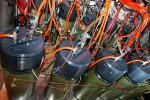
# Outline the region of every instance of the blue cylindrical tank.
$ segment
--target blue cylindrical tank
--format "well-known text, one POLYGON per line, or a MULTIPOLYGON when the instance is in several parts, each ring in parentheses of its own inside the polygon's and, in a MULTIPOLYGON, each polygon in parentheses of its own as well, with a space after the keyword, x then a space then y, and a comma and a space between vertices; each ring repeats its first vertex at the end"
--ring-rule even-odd
MULTIPOLYGON (((140 83, 145 81, 146 80, 150 79, 150 64, 143 65, 143 63, 139 62, 135 62, 128 65, 128 67, 127 78, 133 82, 136 83, 140 83)), ((138 57, 131 57, 134 58, 131 60, 135 59, 134 60, 138 57)))
MULTIPOLYGON (((79 51, 79 52, 74 55, 72 52, 73 51, 67 50, 63 50, 56 54, 56 59, 55 68, 57 73, 62 77, 68 80, 73 79, 77 79, 87 70, 89 63, 90 65, 91 59, 91 54, 87 48, 85 47, 83 48, 79 51)), ((72 47, 73 44, 73 48, 76 44, 68 41, 63 41, 59 46, 59 48, 64 47, 72 47)))
MULTIPOLYGON (((100 62, 96 64, 95 69, 96 67, 96 72, 98 73, 99 77, 100 77, 109 83, 113 83, 114 82, 124 75, 127 71, 127 66, 126 62, 123 58, 119 58, 121 59, 118 59, 116 62, 115 59, 108 59, 100 62)), ((100 59, 104 57, 111 56, 117 56, 111 52, 105 50, 101 50, 100 53, 99 51, 96 57, 96 60, 100 59)))

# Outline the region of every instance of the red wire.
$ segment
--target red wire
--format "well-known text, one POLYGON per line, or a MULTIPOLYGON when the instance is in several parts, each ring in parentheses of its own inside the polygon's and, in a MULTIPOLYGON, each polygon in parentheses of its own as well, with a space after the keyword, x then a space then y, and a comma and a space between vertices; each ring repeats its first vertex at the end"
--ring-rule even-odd
POLYGON ((16 4, 19 9, 20 13, 24 15, 31 15, 29 14, 31 5, 31 3, 33 1, 29 0, 27 2, 26 4, 24 1, 25 0, 20 0, 20 2, 17 0, 16 0, 16 4), (24 10, 27 9, 27 11, 24 10))
POLYGON ((16 0, 16 4, 19 9, 21 14, 25 14, 25 13, 24 9, 21 8, 19 3, 18 0, 16 0))
POLYGON ((138 15, 138 13, 136 13, 134 17, 133 23, 134 23, 135 26, 136 24, 137 20, 136 22, 138 15))
POLYGON ((17 6, 19 9, 21 14, 26 14, 25 11, 24 11, 27 5, 24 1, 25 0, 20 0, 20 2, 17 0, 16 1, 17 6))

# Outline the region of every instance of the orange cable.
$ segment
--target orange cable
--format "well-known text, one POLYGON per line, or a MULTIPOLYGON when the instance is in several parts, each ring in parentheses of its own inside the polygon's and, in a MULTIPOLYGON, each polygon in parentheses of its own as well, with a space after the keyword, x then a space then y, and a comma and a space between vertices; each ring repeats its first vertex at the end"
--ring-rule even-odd
MULTIPOLYGON (((110 0, 106 0, 106 6, 108 6, 108 7, 106 11, 106 16, 104 20, 104 24, 103 24, 100 36, 100 38, 99 38, 97 46, 100 46, 100 44, 102 40, 104 34, 104 30, 106 26, 107 21, 109 16, 110 6, 110 0)), ((99 49, 100 48, 96 48, 96 54, 97 52, 99 49)))
POLYGON ((56 53, 57 53, 62 50, 69 50, 73 51, 73 48, 71 47, 61 47, 63 48, 59 48, 54 51, 53 52, 49 54, 48 59, 47 57, 44 61, 44 65, 47 64, 48 64, 48 63, 52 57, 54 57, 56 53))
POLYGON ((106 56, 108 57, 104 57, 97 60, 89 66, 89 70, 91 68, 98 63, 105 60, 110 59, 116 59, 116 57, 112 56, 106 56))
POLYGON ((13 36, 9 34, 0 34, 0 38, 12 38, 13 36))
MULTIPOLYGON (((54 15, 53 13, 51 21, 52 19, 53 21, 55 26, 58 31, 59 37, 59 39, 55 45, 54 48, 57 47, 62 39, 62 34, 58 25, 55 19, 54 15)), ((48 4, 49 4, 50 13, 52 14, 52 9, 54 6, 54 1, 52 0, 52 6, 51 8, 51 4, 50 0, 49 0, 48 4)))
POLYGON ((74 11, 74 7, 75 5, 73 0, 72 3, 73 4, 71 4, 69 9, 68 12, 66 19, 66 23, 65 27, 64 32, 67 32, 68 28, 69 19, 70 19, 73 9, 74 11))
POLYGON ((36 13, 37 15, 38 10, 36 8, 35 4, 33 0, 31 0, 31 2, 36 13))
POLYGON ((150 60, 147 61, 143 61, 138 59, 136 60, 132 60, 126 63, 129 64, 137 62, 140 62, 144 64, 146 64, 150 63, 150 60))
POLYGON ((137 59, 139 60, 132 60, 126 63, 129 64, 136 62, 139 62, 144 63, 144 61, 137 59))
POLYGON ((101 33, 101 31, 103 27, 103 26, 106 22, 105 23, 106 19, 105 18, 107 17, 108 11, 106 11, 110 9, 109 8, 110 4, 109 6, 110 1, 107 1, 106 4, 105 8, 106 14, 106 16, 104 16, 103 21, 99 30, 95 38, 94 37, 94 41, 92 41, 92 42, 89 46, 88 48, 90 48, 94 45, 92 44, 96 44, 95 43, 99 37, 101 33))

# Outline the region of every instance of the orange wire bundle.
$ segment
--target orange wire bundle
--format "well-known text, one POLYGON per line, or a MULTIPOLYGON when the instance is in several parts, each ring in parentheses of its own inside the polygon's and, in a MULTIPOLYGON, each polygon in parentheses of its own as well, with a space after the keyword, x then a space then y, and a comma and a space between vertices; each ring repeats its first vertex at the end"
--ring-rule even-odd
MULTIPOLYGON (((57 47, 62 39, 62 34, 58 25, 55 19, 55 17, 53 13, 51 21, 52 19, 53 21, 55 26, 58 31, 59 36, 59 40, 57 42, 54 47, 57 47)), ((50 8, 51 4, 50 0, 49 0, 48 4, 49 2, 50 13, 52 13, 52 10, 53 6, 51 7, 50 8)), ((52 5, 54 5, 54 4, 53 0, 52 1, 52 5)))
MULTIPOLYGON (((100 46, 101 38, 102 40, 104 30, 107 22, 110 8, 110 0, 106 0, 105 10, 105 14, 106 14, 103 19, 103 21, 97 34, 95 38, 94 37, 94 41, 92 41, 92 42, 89 46, 88 48, 91 48, 95 43, 96 41, 97 43, 97 39, 98 41, 97 47, 98 46, 100 46), (98 39, 99 38, 99 41, 98 39)), ((97 48, 96 52, 98 50, 97 48)))
MULTIPOLYGON (((100 46, 101 44, 101 40, 102 42, 103 35, 105 35, 107 33, 104 34, 104 30, 106 26, 107 21, 109 16, 110 6, 111 3, 110 0, 106 0, 106 15, 104 21, 105 22, 101 24, 104 25, 100 28, 99 32, 100 36, 98 41, 97 46, 100 46), (100 35, 100 33, 101 33, 101 34, 100 35)), ((96 54, 97 52, 99 49, 100 48, 96 48, 96 54)))
POLYGON ((93 68, 94 66, 95 65, 100 62, 108 59, 116 59, 116 57, 112 56, 107 56, 102 58, 101 58, 96 61, 89 66, 89 69, 93 68))
POLYGON ((122 4, 128 8, 136 11, 140 13, 140 14, 143 18, 142 17, 143 21, 142 21, 140 26, 133 34, 133 35, 129 41, 125 46, 123 49, 124 50, 128 48, 134 43, 135 39, 139 39, 140 35, 140 34, 144 29, 146 26, 148 22, 149 17, 148 14, 147 9, 143 6, 139 5, 141 4, 136 3, 131 0, 119 0, 121 3, 122 4))

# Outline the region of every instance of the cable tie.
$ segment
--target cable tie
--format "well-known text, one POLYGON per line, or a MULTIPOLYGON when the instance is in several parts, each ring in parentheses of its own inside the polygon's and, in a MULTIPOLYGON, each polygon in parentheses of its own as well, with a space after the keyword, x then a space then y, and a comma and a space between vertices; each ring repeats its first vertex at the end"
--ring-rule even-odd
POLYGON ((17 34, 15 30, 13 33, 13 38, 16 42, 17 38, 17 34))
POLYGON ((142 65, 144 65, 148 64, 148 61, 145 61, 145 63, 144 61, 142 65))
POLYGON ((119 56, 115 58, 115 62, 119 60, 121 60, 122 55, 120 56, 119 56))

